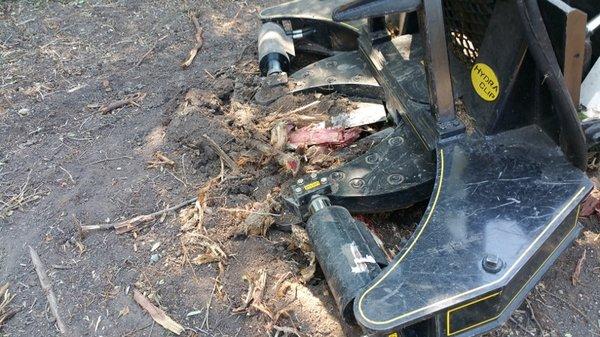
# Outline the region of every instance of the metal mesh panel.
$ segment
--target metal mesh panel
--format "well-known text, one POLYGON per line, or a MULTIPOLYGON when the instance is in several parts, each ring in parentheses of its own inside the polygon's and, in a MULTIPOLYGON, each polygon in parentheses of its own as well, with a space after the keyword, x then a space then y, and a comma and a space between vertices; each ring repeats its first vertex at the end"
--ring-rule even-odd
POLYGON ((444 0, 444 11, 446 30, 448 33, 448 37, 449 44, 454 53, 459 59, 468 64, 473 64, 478 56, 481 45, 494 8, 496 0, 444 0))

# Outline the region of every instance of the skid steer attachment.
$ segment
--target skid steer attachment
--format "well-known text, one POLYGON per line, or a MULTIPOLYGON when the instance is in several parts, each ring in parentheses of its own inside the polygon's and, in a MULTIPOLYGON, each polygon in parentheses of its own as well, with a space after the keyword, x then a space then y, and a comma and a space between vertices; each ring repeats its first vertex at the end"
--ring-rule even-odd
POLYGON ((365 335, 399 337, 475 336, 495 328, 506 321, 548 269, 579 234, 578 207, 593 186, 584 171, 589 140, 600 140, 597 123, 588 123, 585 135, 577 113, 582 77, 596 61, 599 46, 593 43, 598 20, 588 0, 564 2, 559 0, 377 0, 339 1, 297 0, 262 11, 263 29, 275 30, 283 44, 275 49, 275 56, 259 52, 266 81, 256 98, 264 103, 282 95, 314 90, 341 92, 356 99, 380 99, 395 127, 392 132, 368 152, 336 169, 300 178, 292 187, 289 203, 306 221, 306 228, 317 258, 343 318, 347 323, 360 325, 365 335), (351 213, 378 213, 404 208, 428 199, 430 203, 412 237, 392 260, 388 258, 365 224, 353 218, 351 213), (319 55, 321 60, 287 76, 297 56, 303 54, 319 55))

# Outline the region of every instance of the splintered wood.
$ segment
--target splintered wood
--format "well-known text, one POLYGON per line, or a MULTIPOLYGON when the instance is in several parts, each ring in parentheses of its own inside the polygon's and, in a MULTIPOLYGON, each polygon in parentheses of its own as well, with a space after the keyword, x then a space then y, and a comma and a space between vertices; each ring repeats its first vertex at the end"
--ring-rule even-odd
POLYGON ((264 270, 260 270, 258 277, 254 277, 250 275, 245 275, 241 278, 248 283, 248 290, 244 300, 244 303, 239 307, 233 310, 235 314, 236 313, 245 312, 251 307, 259 311, 264 313, 272 319, 274 318, 273 314, 263 303, 263 297, 265 293, 266 284, 267 280, 267 272, 264 270))
POLYGON ((204 40, 203 35, 204 31, 199 22, 195 12, 189 11, 188 15, 194 26, 196 31, 195 36, 195 43, 194 47, 190 51, 188 57, 185 61, 181 63, 181 68, 188 68, 193 62, 197 55, 203 47, 204 40))
POLYGON ((14 298, 9 291, 9 284, 7 283, 4 285, 0 286, 0 329, 4 324, 4 323, 14 316, 18 311, 15 309, 9 309, 9 305, 14 298))
MULTIPOLYGON (((274 330, 276 337, 283 333, 284 335, 293 334, 299 336, 303 336, 299 330, 295 327, 286 327, 278 325, 282 317, 286 317, 294 324, 290 311, 287 306, 278 310, 269 306, 265 298, 266 294, 268 273, 262 268, 256 275, 246 274, 241 278, 248 283, 248 289, 243 301, 242 305, 233 310, 234 313, 241 313, 248 312, 253 309, 267 317, 268 317, 268 322, 264 328, 270 333, 274 330)), ((292 274, 287 273, 279 278, 274 287, 276 293, 280 293, 278 289, 281 287, 284 280, 292 274)))
POLYGON ((200 254, 193 258, 191 262, 196 265, 200 265, 217 262, 226 262, 228 256, 218 243, 206 236, 202 234, 197 233, 189 233, 187 239, 190 240, 194 244, 204 248, 204 252, 200 254))
POLYGON ((268 195, 265 201, 261 203, 257 203, 254 207, 255 211, 249 211, 249 214, 244 221, 243 225, 244 231, 246 235, 257 236, 265 236, 268 230, 275 222, 272 213, 272 211, 278 204, 272 196, 268 195))
POLYGON ((176 165, 174 161, 169 158, 164 154, 161 152, 155 152, 153 160, 149 161, 148 164, 147 168, 160 168, 165 166, 172 167, 172 169, 176 165))
POLYGON ((301 269, 300 272, 302 280, 305 283, 309 281, 313 278, 316 271, 316 256, 311 247, 308 235, 305 229, 301 227, 296 225, 292 225, 292 234, 289 241, 291 249, 300 249, 305 256, 309 261, 309 265, 306 267, 301 269))
POLYGON ((137 290, 133 290, 133 296, 134 300, 146 311, 149 313, 153 320, 164 328, 178 335, 185 331, 185 328, 180 324, 175 321, 170 317, 162 310, 157 307, 153 304, 141 293, 137 290))

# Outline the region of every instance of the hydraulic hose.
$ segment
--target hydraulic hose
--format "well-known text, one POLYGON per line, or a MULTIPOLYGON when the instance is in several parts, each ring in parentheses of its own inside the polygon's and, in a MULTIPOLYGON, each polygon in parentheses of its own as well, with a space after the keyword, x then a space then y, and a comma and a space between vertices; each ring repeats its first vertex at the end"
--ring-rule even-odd
POLYGON ((570 161, 578 168, 585 170, 587 163, 587 150, 586 139, 577 115, 576 109, 567 88, 540 11, 537 0, 517 0, 518 11, 524 28, 529 50, 535 61, 537 66, 544 75, 545 81, 549 87, 554 105, 558 115, 561 128, 561 135, 564 141, 563 150, 570 161))

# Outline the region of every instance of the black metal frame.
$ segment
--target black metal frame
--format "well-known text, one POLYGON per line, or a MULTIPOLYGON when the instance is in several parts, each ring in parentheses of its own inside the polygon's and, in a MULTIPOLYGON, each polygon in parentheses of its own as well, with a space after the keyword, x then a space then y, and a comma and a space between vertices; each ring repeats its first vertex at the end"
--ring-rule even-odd
MULTIPOLYGON (((576 55, 583 52, 581 43, 568 45, 564 42, 572 37, 581 40, 581 13, 560 0, 543 0, 541 14, 536 0, 477 0, 489 9, 482 20, 462 24, 454 22, 450 33, 445 28, 445 14, 472 4, 467 0, 357 0, 330 11, 333 21, 352 21, 358 33, 357 43, 353 43, 382 91, 387 109, 397 123, 396 129, 371 151, 340 168, 300 180, 293 188, 298 192, 290 200, 300 214, 309 217, 309 235, 327 279, 345 318, 351 321, 350 306, 354 298, 354 317, 368 335, 435 337, 446 336, 473 336, 490 330, 504 322, 546 271, 579 233, 577 206, 592 187, 582 170, 586 144, 575 111, 577 82, 585 64, 576 55), (429 207, 411 240, 387 267, 379 260, 356 279, 347 269, 357 263, 351 255, 339 253, 358 240, 357 253, 378 255, 363 225, 350 219, 348 211, 365 213, 378 212, 406 206, 423 199, 431 195, 429 207), (498 93, 491 99, 483 99, 473 87, 471 73, 484 65, 492 70, 498 93), (472 40, 467 30, 471 26, 487 29, 472 40), (418 20, 418 32, 412 35, 396 35, 412 31, 415 16, 418 20), (458 115, 455 104, 460 99, 465 109, 458 115), (493 244, 502 237, 509 242, 505 246, 493 244), (544 20, 555 25, 548 31, 544 26, 544 20), (450 1, 459 4, 451 10, 447 7, 450 1), (470 130, 466 129, 465 113, 469 117, 470 130), (330 202, 346 209, 332 208, 330 202)), ((294 23, 304 28, 306 17, 294 23)))

